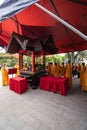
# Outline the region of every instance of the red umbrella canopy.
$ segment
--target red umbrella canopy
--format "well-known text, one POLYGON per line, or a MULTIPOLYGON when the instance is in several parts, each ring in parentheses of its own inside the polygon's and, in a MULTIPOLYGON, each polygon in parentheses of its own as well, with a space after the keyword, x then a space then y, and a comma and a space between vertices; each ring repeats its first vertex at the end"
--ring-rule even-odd
MULTIPOLYGON (((39 8, 34 4, 21 11, 14 16, 10 17, 10 18, 5 20, 0 23, 0 45, 3 46, 3 47, 8 45, 12 34, 14 32, 24 36, 26 36, 32 39, 38 38, 42 38, 48 36, 48 35, 52 35, 56 46, 57 49, 58 47, 58 53, 70 52, 77 51, 86 50, 87 48, 87 43, 86 39, 83 38, 74 32, 56 19, 51 16, 39 8)), ((60 0, 62 1, 54 0, 41 0, 38 4, 50 11, 58 17, 62 19, 66 22, 68 23, 81 32, 85 35, 87 35, 87 0, 60 0)))

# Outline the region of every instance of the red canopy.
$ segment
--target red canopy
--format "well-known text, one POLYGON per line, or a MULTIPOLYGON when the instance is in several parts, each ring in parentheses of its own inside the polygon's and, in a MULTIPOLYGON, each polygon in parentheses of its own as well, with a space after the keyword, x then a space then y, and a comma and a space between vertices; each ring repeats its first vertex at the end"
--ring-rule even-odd
MULTIPOLYGON (((70 52, 77 51, 86 50, 87 48, 87 41, 85 40, 77 34, 68 28, 60 22, 59 22, 55 19, 39 8, 35 5, 32 5, 27 8, 13 17, 10 18, 0 23, 0 45, 3 46, 3 47, 8 45, 12 34, 14 30, 14 32, 24 36, 26 36, 32 39, 41 38, 45 37, 49 35, 52 35, 56 46, 58 49, 58 53, 70 52)), ((61 1, 55 0, 41 0, 41 1, 37 3, 39 4, 47 9, 74 27, 84 34, 87 35, 87 0, 59 0, 61 1)))

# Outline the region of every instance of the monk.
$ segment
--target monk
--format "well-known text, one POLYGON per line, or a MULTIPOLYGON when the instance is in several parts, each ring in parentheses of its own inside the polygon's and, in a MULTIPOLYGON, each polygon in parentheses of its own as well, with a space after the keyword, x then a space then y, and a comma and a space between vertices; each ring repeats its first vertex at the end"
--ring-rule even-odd
POLYGON ((5 86, 9 85, 9 78, 7 68, 6 70, 4 63, 1 68, 2 80, 2 85, 5 86))
POLYGON ((48 62, 47 71, 50 76, 52 73, 52 69, 53 63, 50 62, 49 64, 48 62))
POLYGON ((69 87, 73 86, 72 85, 72 67, 71 62, 72 61, 68 60, 68 64, 66 70, 65 77, 68 78, 69 82, 69 87))
POLYGON ((55 78, 56 77, 60 76, 60 67, 58 63, 57 65, 56 61, 52 67, 52 74, 55 78))
POLYGON ((81 66, 80 73, 80 85, 82 88, 83 84, 83 79, 84 73, 86 69, 85 63, 83 62, 81 66))
POLYGON ((84 73, 83 78, 82 90, 87 92, 87 66, 86 69, 84 73))
POLYGON ((61 76, 65 76, 66 70, 65 65, 64 67, 64 63, 63 61, 61 65, 60 74, 61 76))
POLYGON ((17 64, 13 67, 17 69, 17 74, 16 72, 15 77, 18 77, 20 75, 19 70, 19 65, 17 64))

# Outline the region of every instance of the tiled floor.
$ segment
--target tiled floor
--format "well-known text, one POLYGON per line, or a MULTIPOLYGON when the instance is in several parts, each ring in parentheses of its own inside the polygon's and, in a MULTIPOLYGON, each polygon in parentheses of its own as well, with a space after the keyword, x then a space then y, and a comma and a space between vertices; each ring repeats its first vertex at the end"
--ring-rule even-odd
POLYGON ((87 130, 87 93, 80 90, 79 83, 79 79, 75 78, 73 78, 73 88, 69 90, 69 91, 65 97, 60 95, 61 94, 55 94, 51 92, 44 91, 39 89, 35 90, 29 89, 28 91, 21 95, 19 95, 8 89, 10 88, 7 85, 6 87, 0 86, 0 130, 87 130))

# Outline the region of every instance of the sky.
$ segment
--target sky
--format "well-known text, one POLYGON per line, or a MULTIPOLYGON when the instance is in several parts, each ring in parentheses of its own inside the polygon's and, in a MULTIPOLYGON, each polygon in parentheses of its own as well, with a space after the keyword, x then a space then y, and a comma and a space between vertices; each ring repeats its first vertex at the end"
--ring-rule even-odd
POLYGON ((4 48, 0 47, 0 54, 1 52, 5 53, 6 52, 4 48))

